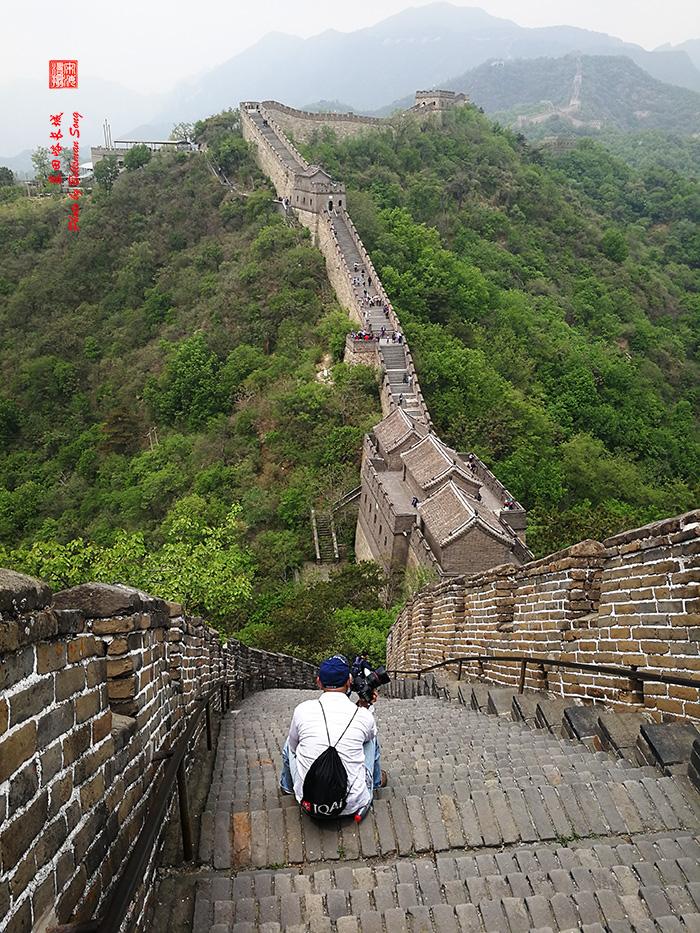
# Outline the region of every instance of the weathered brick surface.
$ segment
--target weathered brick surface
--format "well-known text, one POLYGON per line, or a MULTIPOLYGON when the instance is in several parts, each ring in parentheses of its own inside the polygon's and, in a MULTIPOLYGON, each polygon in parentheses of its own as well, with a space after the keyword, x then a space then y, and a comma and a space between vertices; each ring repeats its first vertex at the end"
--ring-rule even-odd
MULTIPOLYGON (((89 584, 53 595, 42 582, 0 569, 0 916, 11 930, 30 930, 39 924, 91 918, 109 892, 143 824, 156 773, 153 755, 176 740, 195 701, 215 680, 245 678, 251 688, 279 683, 301 688, 313 685, 314 669, 292 658, 250 649, 234 641, 222 644, 219 634, 201 619, 184 614, 182 608, 127 587, 89 584)), ((134 906, 134 916, 139 918, 153 867, 153 858, 134 906)))
MULTIPOLYGON (((585 541, 557 554, 517 567, 505 565, 475 576, 446 579, 422 590, 409 602, 392 627, 388 641, 389 667, 415 670, 457 655, 515 653, 588 663, 632 666, 700 677, 700 511, 696 511, 621 534, 602 542, 585 541)), ((621 706, 644 705, 656 718, 682 716, 700 721, 700 691, 695 688, 642 683, 624 678, 578 671, 542 670, 533 665, 528 667, 528 685, 587 700, 602 700, 621 706)), ((479 673, 498 683, 515 684, 520 673, 516 665, 494 661, 483 665, 479 673)))

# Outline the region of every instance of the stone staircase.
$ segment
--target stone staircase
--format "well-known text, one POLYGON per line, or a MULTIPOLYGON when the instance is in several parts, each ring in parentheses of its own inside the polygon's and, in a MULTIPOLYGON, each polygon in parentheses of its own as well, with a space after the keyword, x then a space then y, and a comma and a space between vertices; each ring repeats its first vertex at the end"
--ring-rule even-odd
POLYGON ((377 707, 383 763, 390 776, 389 786, 377 794, 373 809, 361 825, 347 820, 320 825, 302 817, 295 800, 278 791, 279 756, 294 706, 315 693, 276 689, 250 697, 224 718, 202 832, 193 930, 199 932, 304 930, 349 933, 398 933, 402 931, 474 931, 577 930, 601 931, 700 930, 700 799, 686 778, 627 760, 512 719, 509 712, 487 714, 460 703, 458 688, 447 688, 447 699, 416 695, 421 687, 415 681, 393 687, 403 698, 382 699, 377 707))
POLYGON ((280 137, 267 123, 259 111, 249 111, 249 117, 277 154, 286 167, 297 173, 302 172, 304 167, 284 143, 280 137))
POLYGON ((315 539, 317 546, 317 558, 321 563, 334 562, 338 559, 332 516, 324 513, 315 512, 313 518, 316 530, 315 539))

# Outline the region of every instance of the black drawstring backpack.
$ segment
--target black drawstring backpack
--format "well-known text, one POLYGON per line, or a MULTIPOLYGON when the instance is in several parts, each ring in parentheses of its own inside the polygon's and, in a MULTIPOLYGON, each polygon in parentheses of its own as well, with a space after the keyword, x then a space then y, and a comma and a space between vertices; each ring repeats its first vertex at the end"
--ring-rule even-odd
POLYGON ((348 794, 348 778, 346 769, 336 748, 352 723, 357 713, 357 709, 334 745, 331 744, 326 715, 319 698, 326 729, 329 747, 314 760, 304 779, 301 807, 311 817, 322 819, 338 818, 346 806, 348 794))

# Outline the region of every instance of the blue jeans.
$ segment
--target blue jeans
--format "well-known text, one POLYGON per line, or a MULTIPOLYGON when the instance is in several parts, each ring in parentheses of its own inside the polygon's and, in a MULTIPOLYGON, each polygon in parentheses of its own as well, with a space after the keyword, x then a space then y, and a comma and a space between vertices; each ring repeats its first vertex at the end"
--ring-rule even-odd
MULTIPOLYGON (((369 786, 369 775, 372 775, 372 784, 371 791, 377 790, 381 785, 380 747, 378 739, 369 739, 363 746, 365 761, 365 766, 367 773, 369 786)), ((294 793, 294 783, 298 773, 297 768, 296 756, 289 748, 286 741, 282 750, 282 769, 280 777, 280 787, 288 793, 294 793)))

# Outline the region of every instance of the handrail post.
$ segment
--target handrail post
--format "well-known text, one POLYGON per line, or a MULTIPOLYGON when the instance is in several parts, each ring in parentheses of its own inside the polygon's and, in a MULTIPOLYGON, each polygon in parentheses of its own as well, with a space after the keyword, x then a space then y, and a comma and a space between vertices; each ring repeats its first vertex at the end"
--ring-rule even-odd
POLYGON ((208 701, 205 706, 206 730, 207 750, 210 751, 212 750, 212 728, 211 719, 210 702, 208 701))
POLYGON ((528 662, 526 658, 523 658, 520 663, 520 675, 518 691, 519 694, 523 694, 524 692, 526 673, 527 664, 528 662))
POLYGON ((458 663, 458 681, 461 681, 463 665, 463 662, 461 658, 458 663))
POLYGON ((177 783, 181 830, 183 847, 183 857, 186 862, 192 861, 193 857, 193 852, 192 829, 187 789, 185 763, 184 755, 177 769, 177 783))

